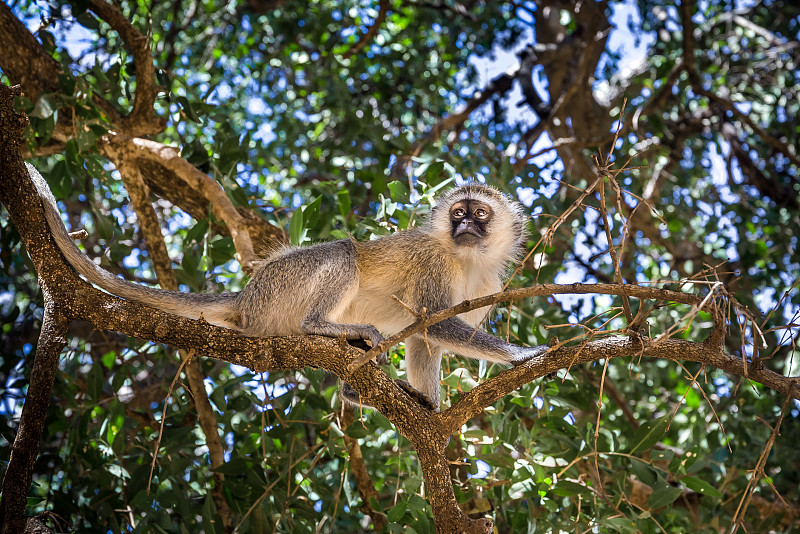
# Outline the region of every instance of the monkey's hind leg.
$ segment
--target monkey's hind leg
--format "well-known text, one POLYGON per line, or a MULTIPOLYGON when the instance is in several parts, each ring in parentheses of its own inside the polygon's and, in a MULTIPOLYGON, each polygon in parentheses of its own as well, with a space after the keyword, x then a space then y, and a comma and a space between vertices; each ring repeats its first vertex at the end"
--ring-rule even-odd
MULTIPOLYGON (((422 406, 432 411, 438 411, 438 405, 435 405, 429 397, 424 393, 416 389, 407 381, 399 379, 395 379, 395 383, 422 406)), ((374 408, 374 407, 361 401, 358 392, 345 382, 341 382, 341 392, 342 398, 346 403, 356 407, 362 406, 369 408, 374 408)))
POLYGON ((415 336, 405 341, 405 362, 408 385, 420 394, 428 398, 435 407, 435 411, 439 411, 440 399, 440 382, 442 349, 431 342, 420 336, 415 336))

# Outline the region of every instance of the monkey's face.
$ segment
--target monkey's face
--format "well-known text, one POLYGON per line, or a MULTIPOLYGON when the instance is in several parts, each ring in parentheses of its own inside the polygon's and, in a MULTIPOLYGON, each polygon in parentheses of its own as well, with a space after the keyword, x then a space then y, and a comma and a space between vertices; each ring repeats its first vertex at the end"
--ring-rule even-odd
POLYGON ((470 247, 475 246, 482 242, 487 237, 487 228, 493 216, 493 210, 488 204, 474 199, 466 199, 455 203, 450 209, 451 235, 455 243, 460 246, 466 246, 470 247))

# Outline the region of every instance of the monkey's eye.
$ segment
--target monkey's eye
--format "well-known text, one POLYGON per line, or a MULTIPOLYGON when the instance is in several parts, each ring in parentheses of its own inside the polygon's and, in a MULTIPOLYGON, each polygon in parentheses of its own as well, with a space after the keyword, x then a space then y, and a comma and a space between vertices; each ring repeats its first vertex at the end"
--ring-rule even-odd
POLYGON ((457 208, 453 210, 452 215, 457 218, 463 218, 466 214, 465 210, 462 208, 457 208))
POLYGON ((475 210, 474 214, 476 218, 482 219, 487 218, 489 214, 487 210, 483 208, 479 208, 475 210))

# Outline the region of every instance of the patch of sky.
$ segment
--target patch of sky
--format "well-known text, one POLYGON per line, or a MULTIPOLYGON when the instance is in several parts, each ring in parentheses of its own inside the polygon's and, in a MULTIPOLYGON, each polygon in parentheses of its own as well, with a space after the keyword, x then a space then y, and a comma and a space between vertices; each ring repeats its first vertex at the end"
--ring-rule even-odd
MULTIPOLYGON (((489 53, 482 56, 472 55, 468 61, 478 75, 476 87, 481 88, 486 87, 491 81, 504 73, 516 68, 519 64, 518 54, 527 46, 535 42, 535 33, 533 28, 526 28, 522 35, 513 48, 505 49, 499 46, 494 47, 489 53)), ((538 116, 527 106, 518 107, 517 104, 523 100, 522 92, 519 84, 515 83, 511 91, 507 93, 502 102, 503 106, 508 110, 508 119, 512 122, 517 122, 531 126, 535 125, 538 121, 538 116)), ((546 80, 541 74, 541 67, 534 67, 533 83, 540 97, 548 99, 546 80)), ((487 120, 492 116, 491 103, 486 103, 472 114, 478 120, 487 120)), ((527 13, 525 9, 521 8, 517 10, 518 17, 521 13, 527 13)), ((464 76, 467 74, 462 72, 459 76, 464 76)))
POLYGON ((721 397, 729 397, 731 393, 730 386, 730 381, 725 377, 720 376, 713 379, 713 383, 715 388, 715 393, 721 397))
MULTIPOLYGON (((533 188, 527 187, 518 187, 516 191, 518 200, 526 207, 530 209, 535 200, 539 198, 539 195, 535 192, 533 188)), ((543 210, 538 206, 534 208, 533 216, 538 215, 543 210)))
MULTIPOLYGON (((475 462, 476 469, 476 473, 472 474, 468 473, 468 478, 472 478, 481 479, 486 477, 490 473, 491 469, 488 463, 480 459, 476 459, 475 462)), ((467 463, 470 459, 464 459, 467 463)))
MULTIPOLYGON (((707 155, 710 165, 710 176, 719 196, 720 200, 728 204, 734 204, 739 202, 739 196, 732 193, 728 181, 728 176, 727 167, 725 161, 729 156, 730 148, 727 143, 721 144, 722 154, 718 153, 717 144, 711 143, 707 155)), ((735 183, 742 183, 742 178, 741 171, 737 164, 733 163, 731 177, 735 183)))
POLYGON ((141 261, 139 257, 139 250, 133 249, 130 254, 123 259, 123 266, 127 268, 135 268, 141 266, 141 261))
MULTIPOLYGON (((253 135, 253 139, 260 141, 266 146, 276 139, 277 137, 272 126, 268 121, 263 121, 265 122, 261 122, 256 131, 253 135)), ((252 125, 247 128, 251 128, 255 125, 252 125)))
POLYGON ((248 99, 247 106, 247 111, 252 114, 257 115, 262 115, 266 113, 268 109, 264 101, 259 98, 252 97, 248 99))
POLYGON ((227 100, 233 97, 233 91, 231 87, 228 83, 224 82, 218 85, 209 95, 207 99, 208 102, 214 104, 219 104, 223 101, 227 100))
MULTIPOLYGON (((72 8, 68 5, 61 5, 60 10, 60 16, 55 17, 53 26, 47 29, 58 36, 57 42, 61 43, 72 58, 80 58, 80 64, 84 67, 91 67, 99 59, 93 50, 96 34, 92 31, 77 23, 72 15, 72 8)), ((15 15, 19 16, 29 31, 35 34, 42 26, 42 19, 51 19, 53 6, 44 6, 40 5, 42 10, 40 16, 27 18, 22 17, 22 13, 15 11, 15 15)))
MULTIPOLYGON (((618 56, 617 75, 623 78, 628 78, 641 66, 645 59, 650 45, 656 40, 655 35, 641 32, 633 33, 632 28, 641 27, 641 16, 634 0, 625 0, 624 2, 611 4, 612 15, 608 18, 612 28, 607 41, 607 49, 611 54, 605 52, 598 63, 597 73, 602 72, 610 60, 612 55, 618 56)), ((611 87, 608 81, 599 75, 595 81, 593 90, 601 101, 606 100, 611 92, 611 87)))

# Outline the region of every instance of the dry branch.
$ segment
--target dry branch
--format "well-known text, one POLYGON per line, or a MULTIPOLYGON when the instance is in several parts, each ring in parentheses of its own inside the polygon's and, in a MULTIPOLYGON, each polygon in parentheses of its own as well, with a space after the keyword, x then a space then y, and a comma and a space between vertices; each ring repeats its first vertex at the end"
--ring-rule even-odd
POLYGON ((136 72, 136 89, 133 109, 130 114, 122 119, 120 126, 129 135, 134 136, 155 134, 163 130, 166 122, 155 114, 153 106, 159 90, 156 80, 154 65, 148 37, 144 35, 130 23, 117 6, 102 0, 89 0, 89 8, 110 25, 119 35, 133 56, 136 72))
MULTIPOLYGON (((400 342, 432 325, 454 316, 470 311, 502 302, 509 302, 518 299, 559 294, 604 294, 697 305, 702 304, 702 299, 696 295, 663 289, 646 287, 629 284, 541 284, 529 287, 508 290, 471 300, 466 300, 447 309, 432 313, 413 323, 398 333, 386 339, 371 349, 348 366, 349 370, 354 370, 400 342)), ((709 304, 707 310, 713 307, 709 304)))
POLYGON ((182 157, 177 149, 151 140, 140 138, 131 138, 118 134, 110 133, 105 139, 109 155, 114 159, 128 158, 132 160, 139 158, 157 163, 170 171, 194 190, 202 194, 210 204, 214 214, 228 225, 237 252, 235 256, 246 272, 251 272, 259 260, 255 254, 250 236, 247 230, 248 221, 238 212, 219 184, 182 157))
POLYGON ((358 41, 342 56, 345 59, 349 58, 356 54, 367 45, 378 32, 388 12, 390 5, 390 0, 380 0, 379 5, 379 13, 375 20, 366 33, 360 37, 358 41))

